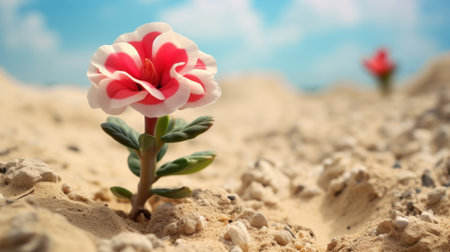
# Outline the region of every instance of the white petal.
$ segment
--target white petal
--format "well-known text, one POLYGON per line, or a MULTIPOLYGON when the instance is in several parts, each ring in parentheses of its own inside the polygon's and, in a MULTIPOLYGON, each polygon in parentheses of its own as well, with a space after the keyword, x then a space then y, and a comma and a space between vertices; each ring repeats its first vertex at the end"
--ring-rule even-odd
POLYGON ((106 91, 107 83, 108 85, 111 80, 109 79, 105 79, 100 82, 98 86, 91 86, 88 92, 88 101, 91 107, 94 108, 101 108, 105 113, 113 115, 117 115, 122 113, 126 108, 127 107, 117 108, 112 108, 110 107, 110 103, 111 99, 107 96, 106 91))
POLYGON ((91 65, 97 68, 99 72, 106 76, 111 77, 112 73, 106 69, 105 65, 104 65, 107 59, 111 54, 120 53, 124 53, 130 56, 138 69, 142 69, 142 62, 138 53, 134 47, 127 43, 118 43, 111 45, 104 45, 99 48, 96 53, 92 56, 91 61, 91 65))
POLYGON ((123 34, 116 39, 114 43, 125 42, 141 41, 146 35, 152 32, 159 32, 161 33, 172 30, 171 26, 169 24, 161 22, 154 22, 152 23, 148 23, 141 26, 137 28, 134 32, 128 33, 123 34))
POLYGON ((90 64, 87 74, 88 79, 92 82, 93 85, 98 85, 98 83, 103 79, 107 77, 101 73, 99 73, 97 68, 95 66, 91 65, 90 64))
POLYGON ((95 86, 91 86, 88 91, 87 97, 88 101, 89 104, 91 108, 99 108, 100 106, 98 102, 98 98, 97 87, 95 86))
POLYGON ((214 57, 201 51, 199 51, 199 58, 206 66, 206 70, 214 74, 218 73, 217 72, 217 66, 216 61, 214 57))
POLYGON ((214 75, 210 72, 203 70, 196 69, 192 71, 189 74, 196 76, 201 81, 204 86, 205 94, 205 96, 196 101, 187 103, 180 109, 191 108, 192 108, 204 106, 210 104, 214 102, 221 96, 222 92, 222 91, 218 84, 214 79, 214 75))
MULTIPOLYGON (((198 46, 194 42, 175 32, 171 31, 168 31, 163 33, 155 39, 154 44, 152 50, 152 56, 154 59, 159 50, 164 44, 169 43, 175 45, 179 49, 184 49, 187 55, 187 59, 186 65, 178 72, 181 74, 185 74, 191 71, 194 67, 197 62, 199 55, 198 46)), ((178 61, 173 63, 179 63, 178 61)))

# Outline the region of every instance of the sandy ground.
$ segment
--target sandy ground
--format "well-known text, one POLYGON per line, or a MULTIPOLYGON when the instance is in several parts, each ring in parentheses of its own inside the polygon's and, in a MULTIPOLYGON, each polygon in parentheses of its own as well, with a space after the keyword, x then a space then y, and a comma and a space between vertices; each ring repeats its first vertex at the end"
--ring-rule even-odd
MULTIPOLYGON (((382 98, 376 91, 342 87, 313 95, 300 93, 280 82, 278 76, 257 76, 235 77, 222 80, 223 96, 216 104, 201 109, 180 111, 174 114, 188 121, 205 114, 213 115, 217 121, 210 131, 192 141, 171 146, 163 161, 202 150, 214 150, 218 152, 217 160, 206 170, 194 175, 165 178, 157 182, 156 187, 190 186, 194 191, 191 198, 170 202, 155 198, 151 199, 152 218, 133 222, 124 217, 130 208, 128 203, 117 199, 107 190, 111 186, 123 186, 135 192, 138 180, 128 169, 126 163, 127 151, 104 134, 98 125, 108 117, 102 111, 90 109, 85 98, 86 91, 71 87, 35 88, 18 83, 3 71, 0 76, 0 251, 282 251, 450 251, 450 69, 450 55, 444 55, 431 63, 388 98, 382 98)), ((137 112, 129 110, 120 117, 141 132, 144 120, 137 112)))

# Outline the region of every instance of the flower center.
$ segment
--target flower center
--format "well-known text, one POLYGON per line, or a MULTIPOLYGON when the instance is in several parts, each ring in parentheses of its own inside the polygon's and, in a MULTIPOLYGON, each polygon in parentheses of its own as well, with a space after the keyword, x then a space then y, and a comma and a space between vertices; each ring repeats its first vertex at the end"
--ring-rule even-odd
POLYGON ((148 82, 152 85, 157 88, 160 88, 160 83, 159 76, 156 70, 154 65, 150 59, 146 58, 145 59, 143 63, 142 74, 142 79, 148 82))

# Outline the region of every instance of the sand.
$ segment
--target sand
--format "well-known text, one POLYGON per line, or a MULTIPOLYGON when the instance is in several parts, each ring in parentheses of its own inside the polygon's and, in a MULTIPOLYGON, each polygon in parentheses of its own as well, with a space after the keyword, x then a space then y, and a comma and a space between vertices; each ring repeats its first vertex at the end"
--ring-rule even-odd
MULTIPOLYGON (((192 141, 171 146, 164 161, 202 150, 216 150, 219 156, 210 167, 194 175, 165 178, 157 182, 156 187, 189 186, 194 192, 191 198, 175 201, 153 198, 147 206, 153 212, 150 220, 143 217, 136 222, 128 220, 125 214, 131 209, 129 204, 114 197, 107 189, 111 186, 122 186, 136 192, 138 178, 129 171, 126 164, 127 151, 104 134, 98 125, 108 117, 102 111, 90 109, 85 98, 86 90, 65 86, 46 88, 21 84, 3 71, 0 75, 0 251, 275 251, 450 251, 450 70, 450 55, 444 55, 432 62, 387 98, 381 97, 375 90, 341 86, 316 94, 301 93, 286 84, 276 75, 258 75, 236 76, 222 79, 223 96, 217 103, 201 109, 179 111, 174 114, 189 121, 207 113, 217 119, 211 130, 192 141)), ((143 127, 143 116, 132 110, 128 110, 120 117, 141 132, 143 127)))

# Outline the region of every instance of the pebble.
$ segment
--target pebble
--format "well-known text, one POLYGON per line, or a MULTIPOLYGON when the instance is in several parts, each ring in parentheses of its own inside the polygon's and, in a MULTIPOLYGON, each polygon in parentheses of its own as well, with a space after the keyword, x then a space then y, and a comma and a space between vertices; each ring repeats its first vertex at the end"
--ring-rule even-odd
POLYGON ((303 198, 311 198, 316 196, 320 194, 320 190, 316 187, 307 187, 299 193, 299 196, 303 198))
POLYGON ((420 218, 422 220, 427 222, 432 223, 432 214, 428 212, 425 211, 421 213, 420 218))
POLYGON ((61 189, 62 190, 64 194, 68 194, 72 192, 72 190, 70 186, 66 183, 63 183, 61 189))
POLYGON ((435 183, 433 179, 431 177, 428 172, 425 172, 421 177, 422 186, 429 187, 435 187, 435 183))
POLYGON ((251 217, 250 217, 249 221, 251 226, 258 228, 260 228, 264 226, 268 227, 268 222, 266 218, 262 213, 258 212, 251 217))
POLYGON ((397 181, 401 183, 405 183, 412 179, 415 179, 416 175, 414 172, 408 171, 402 171, 402 172, 396 175, 397 181))
POLYGON ((230 252, 243 252, 241 248, 238 246, 234 246, 231 250, 230 248, 230 252))
POLYGON ((293 238, 290 232, 286 230, 280 230, 276 232, 274 237, 276 242, 280 245, 283 246, 287 245, 293 238))
POLYGON ((5 164, 5 168, 7 169, 5 176, 5 181, 10 184, 14 186, 20 187, 29 188, 33 187, 36 183, 41 182, 56 182, 60 181, 60 177, 45 163, 40 160, 34 159, 16 159, 5 164))
POLYGON ((394 169, 401 169, 402 167, 400 162, 398 161, 396 161, 393 166, 394 169))
POLYGON ((234 244, 238 246, 244 251, 248 251, 250 242, 251 242, 251 238, 245 225, 240 221, 237 221, 230 224, 229 225, 227 230, 226 233, 234 244))
POLYGON ((394 225, 399 229, 403 229, 409 225, 409 220, 406 218, 405 217, 397 216, 394 221, 394 225))
POLYGON ((198 220, 193 218, 182 218, 182 219, 178 221, 178 226, 180 231, 185 234, 187 235, 191 235, 192 234, 196 231, 197 227, 197 224, 198 220))
POLYGON ((153 245, 149 239, 143 235, 141 234, 129 232, 124 232, 126 233, 121 233, 111 239, 111 247, 112 251, 149 251, 153 249, 153 245))
POLYGON ((443 196, 444 196, 446 192, 446 188, 444 187, 438 187, 432 190, 433 191, 428 192, 427 197, 428 203, 429 205, 433 205, 439 202, 443 196))

